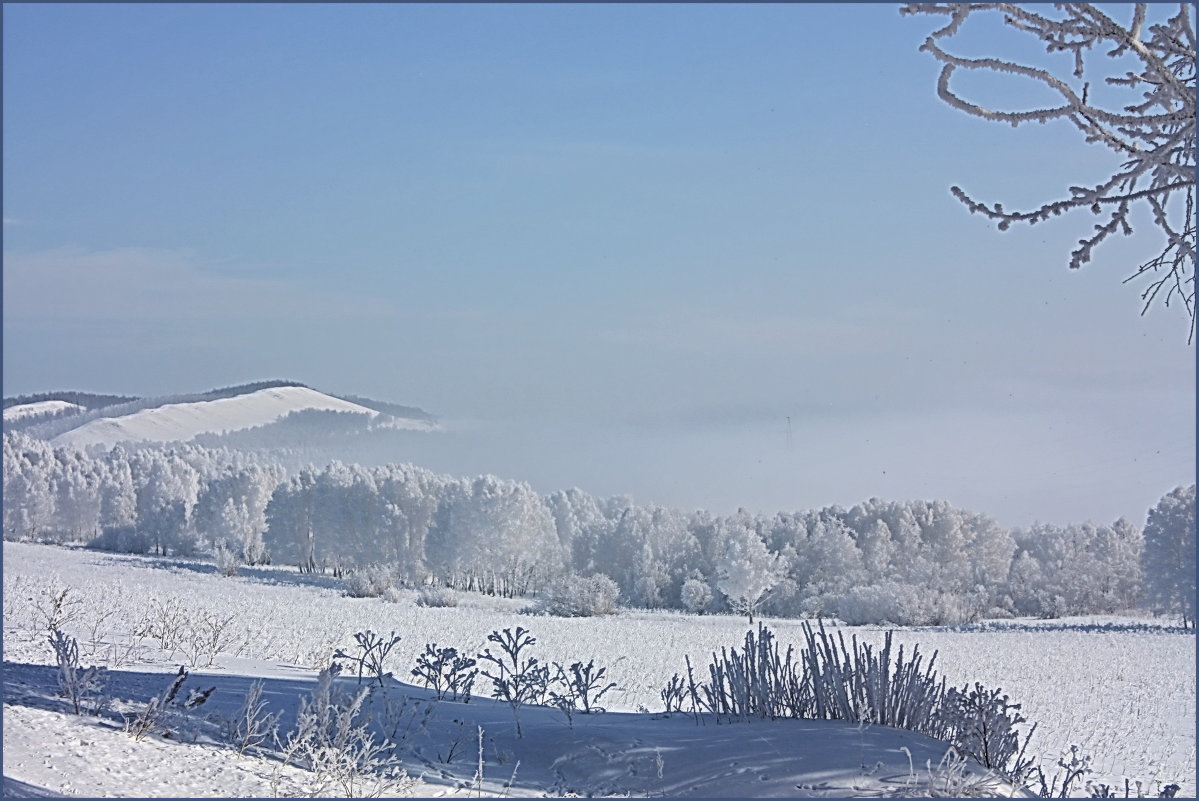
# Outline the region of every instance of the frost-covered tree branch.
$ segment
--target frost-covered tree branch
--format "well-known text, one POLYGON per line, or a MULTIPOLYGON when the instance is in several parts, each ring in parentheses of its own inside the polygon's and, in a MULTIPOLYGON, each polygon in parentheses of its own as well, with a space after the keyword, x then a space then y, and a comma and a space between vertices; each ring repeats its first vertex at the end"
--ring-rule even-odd
POLYGON ((1129 24, 1121 24, 1092 4, 1057 3, 1055 18, 1008 3, 911 3, 900 9, 902 14, 945 15, 950 21, 927 38, 921 48, 944 64, 938 82, 938 95, 952 107, 986 120, 1016 125, 1065 119, 1078 128, 1087 143, 1103 144, 1123 160, 1109 178, 1093 186, 1070 186, 1067 196, 1029 211, 1008 211, 999 203, 978 202, 956 185, 950 191, 971 210, 996 221, 1001 231, 1016 223, 1034 224, 1080 208, 1102 218, 1072 252, 1069 265, 1074 270, 1089 262, 1095 248, 1117 232, 1127 236, 1134 231, 1129 217, 1137 208, 1147 209, 1164 240, 1157 255, 1138 266, 1125 282, 1147 277, 1151 281, 1142 294, 1143 314, 1159 299, 1166 306, 1178 300, 1189 314, 1191 342, 1195 331, 1195 184, 1196 46, 1189 4, 1180 3, 1175 14, 1161 23, 1147 23, 1147 4, 1135 4, 1129 24), (998 58, 967 58, 948 52, 941 44, 958 33, 971 14, 990 11, 1002 13, 1006 24, 1039 38, 1049 53, 1065 52, 1073 56, 1074 68, 1068 79, 1043 69, 998 58), (1022 111, 995 111, 966 100, 952 88, 951 79, 958 69, 989 71, 1025 77, 1040 83, 1060 96, 1060 104, 1022 111), (1122 106, 1092 98, 1088 56, 1097 48, 1106 48, 1104 85, 1131 90, 1122 106), (1131 60, 1136 68, 1117 71, 1131 60))

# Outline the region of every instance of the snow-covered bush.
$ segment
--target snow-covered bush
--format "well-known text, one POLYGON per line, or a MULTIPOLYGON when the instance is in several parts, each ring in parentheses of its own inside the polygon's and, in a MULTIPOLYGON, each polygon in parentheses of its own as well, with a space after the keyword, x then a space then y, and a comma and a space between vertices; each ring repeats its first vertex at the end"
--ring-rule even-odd
POLYGON ((706 709, 731 721, 747 720, 753 718, 800 718, 812 716, 814 706, 809 687, 805 682, 792 648, 780 657, 777 642, 769 629, 759 623, 758 632, 747 631, 742 650, 722 648, 720 656, 714 653, 708 669, 709 680, 699 685, 700 699, 706 709))
MULTIPOLYGON (((881 650, 859 642, 855 634, 848 644, 842 632, 831 636, 820 623, 818 630, 804 622, 804 645, 781 652, 772 632, 764 626, 747 632, 741 652, 735 647, 713 655, 708 671, 709 680, 699 685, 702 707, 731 721, 778 717, 841 720, 902 728, 950 742, 959 752, 977 758, 980 763, 1021 781, 1029 775, 1033 761, 1024 759, 1024 752, 1032 733, 1031 728, 1021 743, 1016 726, 1026 721, 1006 695, 984 689, 981 684, 946 691, 945 682, 934 672, 935 652, 926 664, 917 646, 906 655, 902 646, 894 653, 892 632, 887 632, 881 650)), ((668 710, 680 709, 684 684, 677 673, 661 694, 668 710)))
POLYGON ((596 668, 592 658, 585 666, 580 662, 574 662, 567 668, 559 663, 554 662, 555 674, 553 681, 554 688, 550 690, 551 702, 566 713, 569 721, 574 711, 586 714, 605 712, 598 702, 606 692, 617 687, 615 682, 603 683, 606 673, 606 668, 596 668))
MULTIPOLYGON (((936 713, 940 723, 948 728, 949 738, 961 752, 973 758, 985 767, 1004 771, 1007 775, 1022 778, 1027 777, 1035 760, 1022 758, 1024 752, 1016 726, 1027 721, 1019 712, 1021 705, 1011 703, 1007 695, 1001 695, 1000 689, 988 690, 976 682, 972 688, 968 685, 949 689, 936 713)), ((1022 744, 1026 747, 1031 734, 1031 729, 1022 744)))
POLYGON ((391 743, 377 740, 368 728, 369 720, 362 707, 370 693, 370 687, 361 687, 353 696, 335 687, 334 680, 340 672, 335 665, 321 671, 315 689, 310 697, 301 701, 295 726, 282 745, 281 763, 295 765, 311 772, 312 781, 307 793, 312 797, 327 797, 336 794, 346 798, 409 794, 416 783, 390 754, 391 743))
POLYGON ((58 670, 59 695, 67 699, 76 715, 81 715, 86 711, 91 714, 98 714, 106 703, 103 691, 106 678, 106 670, 102 667, 93 666, 86 669, 80 668, 78 643, 76 639, 54 628, 50 633, 49 641, 55 653, 58 670))
POLYGON ((679 674, 675 672, 659 693, 665 707, 664 711, 668 715, 672 712, 682 711, 682 703, 687 693, 687 686, 679 674))
POLYGON ((149 637, 156 641, 161 649, 173 655, 183 642, 187 634, 189 610, 177 599, 169 599, 165 600, 160 597, 154 597, 150 603, 150 608, 146 610, 135 628, 135 635, 149 637))
POLYGON ((362 598, 383 596, 386 591, 394 586, 395 577, 391 569, 383 565, 372 565, 354 570, 345 577, 346 594, 351 597, 362 598))
POLYGON ((82 599, 67 586, 61 586, 54 581, 45 591, 36 597, 33 613, 35 620, 34 625, 51 634, 73 622, 82 614, 84 605, 82 599))
POLYGON ((469 702, 474 681, 477 675, 476 660, 459 654, 456 648, 439 648, 436 643, 426 644, 424 653, 418 657, 416 667, 411 672, 412 676, 422 679, 426 687, 434 689, 437 700, 442 700, 449 692, 456 701, 460 695, 464 702, 469 702))
POLYGON ((543 701, 546 696, 550 679, 548 666, 541 665, 537 657, 522 657, 522 652, 536 644, 537 640, 526 630, 518 626, 514 632, 510 629, 504 629, 502 633, 495 631, 488 635, 487 641, 497 644, 501 652, 499 657, 486 648, 477 656, 479 663, 486 662, 494 666, 494 674, 483 669, 482 674, 493 681, 492 696, 509 704, 513 712, 518 738, 522 736, 518 712, 519 707, 524 704, 543 701))
POLYGON ((337 649, 333 656, 334 660, 340 659, 357 664, 357 674, 360 682, 364 673, 370 673, 382 686, 385 679, 391 677, 391 673, 386 671, 385 664, 390 653, 402 638, 393 631, 386 637, 376 635, 372 630, 355 633, 354 637, 358 646, 359 652, 355 654, 348 654, 341 649, 337 649))
POLYGON ((933 669, 936 654, 925 664, 917 646, 905 657, 901 646, 899 654, 893 657, 891 631, 886 632, 883 648, 876 653, 871 646, 859 643, 855 634, 851 639, 851 646, 847 647, 843 632, 838 632, 835 638, 829 635, 821 622, 818 631, 806 622, 803 627, 806 643, 800 655, 812 691, 814 717, 868 722, 916 731, 936 737, 944 736, 941 728, 935 725, 935 713, 943 701, 944 681, 939 682, 933 669))
POLYGON ((236 576, 241 563, 241 559, 238 552, 226 546, 225 542, 221 541, 217 546, 214 552, 214 558, 218 571, 222 576, 229 577, 236 576))
POLYGON ((701 613, 708 608, 712 598, 712 593, 710 585, 701 579, 692 578, 686 580, 681 588, 680 595, 683 606, 691 613, 701 613))
POLYGON ((584 617, 600 615, 616 614, 620 591, 616 583, 606 575, 600 574, 589 576, 569 574, 550 583, 537 603, 530 607, 529 611, 538 614, 548 614, 563 617, 584 617))
POLYGON ((251 748, 256 748, 276 736, 278 719, 282 713, 268 714, 261 694, 265 683, 261 680, 255 680, 250 686, 241 705, 232 718, 225 720, 225 737, 236 748, 239 755, 251 748))
POLYGON ((184 655, 191 666, 204 668, 213 666, 218 655, 227 652, 237 644, 239 633, 235 627, 235 616, 206 611, 193 611, 184 622, 183 632, 176 649, 184 655))
POLYGON ((442 586, 427 586, 420 590, 416 601, 417 605, 423 607, 458 607, 458 596, 452 589, 442 586))
POLYGON ((178 699, 179 692, 190 674, 181 666, 173 681, 160 695, 153 698, 139 711, 125 714, 125 731, 138 741, 150 733, 170 734, 179 738, 180 729, 187 727, 189 713, 205 703, 216 687, 211 687, 206 690, 191 690, 183 700, 178 699))

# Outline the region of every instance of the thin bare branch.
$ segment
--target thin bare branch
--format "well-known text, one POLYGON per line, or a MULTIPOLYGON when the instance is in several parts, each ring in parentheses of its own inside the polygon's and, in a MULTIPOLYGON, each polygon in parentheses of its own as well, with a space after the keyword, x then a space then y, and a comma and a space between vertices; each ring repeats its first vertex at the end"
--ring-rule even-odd
POLYGON ((1188 4, 1182 3, 1170 18, 1150 25, 1147 3, 1133 4, 1129 24, 1122 25, 1094 4, 1057 3, 1054 15, 1008 3, 911 3, 900 9, 902 14, 948 15, 950 22, 930 35, 920 47, 944 64, 936 86, 939 97, 952 107, 989 121, 1018 125, 1066 119, 1078 129, 1086 142, 1102 144, 1124 160, 1107 179, 1092 187, 1069 186, 1069 196, 1028 211, 1005 211, 1000 203, 980 203, 956 185, 950 191, 972 212, 980 212, 1004 231, 1014 223, 1035 224, 1077 209, 1112 210, 1072 252, 1068 266, 1075 269, 1090 261, 1093 250, 1113 234, 1132 235, 1131 212, 1136 208, 1147 208, 1163 241, 1157 255, 1143 262, 1126 281, 1151 274, 1156 277, 1143 294, 1144 314, 1156 301, 1165 306, 1178 299, 1190 318, 1191 342, 1195 326, 1195 232, 1193 194, 1195 182, 1195 35, 1188 4), (1000 12, 1009 27, 1037 37, 1049 53, 1069 53, 1074 61, 1072 74, 1059 76, 1049 69, 990 56, 975 58, 949 52, 941 45, 958 33, 973 13, 1000 12), (956 69, 989 71, 1028 78, 1052 90, 1062 99, 1059 105, 1013 111, 994 111, 961 96, 950 85, 956 69), (1098 51, 1112 58, 1133 58, 1139 63, 1135 69, 1088 80, 1089 59, 1098 51), (1133 96, 1117 107, 1103 106, 1089 89, 1097 83, 1129 91, 1133 96))

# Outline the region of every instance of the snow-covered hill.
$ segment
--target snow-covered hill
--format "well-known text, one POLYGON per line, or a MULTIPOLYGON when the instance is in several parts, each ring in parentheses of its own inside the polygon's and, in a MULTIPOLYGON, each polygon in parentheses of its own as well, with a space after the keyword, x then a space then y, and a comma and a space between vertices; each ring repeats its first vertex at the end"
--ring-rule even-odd
POLYGON ((400 418, 302 386, 279 386, 217 399, 165 404, 117 416, 103 416, 55 436, 51 440, 54 444, 81 447, 100 444, 109 447, 121 442, 185 442, 203 434, 222 434, 276 423, 295 413, 308 412, 335 412, 362 415, 364 421, 377 422, 389 428, 406 428, 416 430, 431 430, 437 425, 426 419, 400 418))
POLYGON ((7 422, 72 410, 82 411, 84 407, 62 400, 49 400, 11 406, 3 410, 3 420, 7 422))

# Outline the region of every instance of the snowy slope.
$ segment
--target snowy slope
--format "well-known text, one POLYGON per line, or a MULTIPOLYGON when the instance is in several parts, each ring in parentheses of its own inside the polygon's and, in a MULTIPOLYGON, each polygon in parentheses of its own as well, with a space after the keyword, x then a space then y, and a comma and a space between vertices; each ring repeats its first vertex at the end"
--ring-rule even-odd
MULTIPOLYGON (((324 637, 307 619, 327 605, 349 602, 336 590, 151 567, 145 560, 5 542, 4 690, 3 745, 5 794, 116 797, 294 797, 314 794, 312 773, 281 764, 273 741, 238 757, 223 734, 223 721, 234 718, 253 680, 263 680, 267 711, 278 714, 281 737, 294 729, 300 702, 314 690, 316 670, 260 651, 275 635, 251 623, 253 644, 228 642, 213 660, 188 658, 186 642, 170 652, 157 648, 156 635, 137 635, 123 612, 177 615, 179 600, 145 601, 146 584, 199 590, 213 621, 222 619, 221 599, 265 611, 286 628, 282 640, 324 637), (105 689, 112 703, 99 714, 73 715, 58 693, 58 679, 37 606, 49 586, 38 583, 51 570, 68 580, 77 605, 66 604, 68 628, 79 638, 82 664, 106 664, 105 689), (122 714, 134 714, 167 687, 181 661, 198 664, 182 690, 216 687, 210 699, 194 713, 172 715, 170 724, 138 741, 122 731, 122 714), (33 606, 21 607, 7 599, 28 597, 33 606), (84 582, 89 572, 99 583, 84 582)), ((961 774, 940 769, 947 744, 909 731, 837 721, 767 720, 729 725, 706 715, 620 710, 568 717, 554 707, 527 705, 520 709, 520 735, 511 708, 486 696, 489 682, 480 676, 469 704, 409 683, 411 659, 395 657, 387 665, 396 678, 375 686, 363 708, 375 735, 389 739, 398 762, 418 783, 407 792, 420 797, 559 797, 564 795, 634 797, 889 797, 974 794, 1021 795, 971 762, 961 774)), ((393 616, 489 614, 468 608, 420 609, 411 597, 389 606, 393 616)), ((424 633, 403 624, 406 645, 420 651, 424 633)), ((577 655, 595 644, 579 636, 566 645, 577 655)), ((359 682, 350 673, 338 681, 348 694, 358 690, 359 682)), ((612 665, 622 681, 637 669, 633 664, 612 665)), ((338 626, 336 642, 355 629, 338 626)), ((472 641, 454 639, 471 654, 472 641)), ((502 613, 506 625, 522 620, 502 613)))
MULTIPOLYGON (((250 428, 276 422, 293 412, 312 410, 355 413, 365 415, 372 419, 379 417, 380 413, 361 405, 330 396, 307 387, 287 386, 260 390, 229 398, 165 405, 114 418, 100 418, 54 437, 53 444, 79 447, 100 444, 110 447, 120 442, 183 442, 205 433, 218 434, 250 428)), ((415 420, 410 423, 412 428, 429 428, 427 423, 415 420)), ((402 425, 406 421, 389 421, 389 426, 402 425)))
MULTIPOLYGON (((421 780, 408 792, 419 797, 536 797, 574 795, 593 797, 884 797, 985 795, 1025 797, 974 765, 961 780, 939 770, 946 744, 911 732, 879 726, 859 726, 836 721, 766 720, 734 725, 718 725, 709 717, 697 723, 691 716, 620 713, 576 715, 572 725, 555 709, 528 706, 521 711, 523 737, 516 737, 511 711, 491 699, 475 698, 469 703, 435 699, 429 690, 393 681, 372 691, 371 707, 404 706, 413 720, 394 738, 407 775, 421 780), (478 782, 478 729, 483 729, 482 778, 478 782)), ((14 780, 35 791, 87 796, 270 797, 272 773, 284 796, 305 794, 305 771, 279 765, 266 753, 236 757, 229 746, 203 736, 132 740, 114 720, 62 714, 62 702, 45 696, 53 676, 49 667, 14 665, 5 680, 4 743, 6 788, 14 780)), ((294 726, 294 710, 314 686, 312 673, 273 678, 276 667, 243 661, 235 672, 195 671, 185 687, 216 687, 207 714, 232 717, 254 677, 263 679, 270 710, 283 712, 282 729, 294 726)), ((115 670, 108 681, 118 697, 142 705, 170 682, 170 674, 115 670)), ((352 693, 357 681, 342 679, 341 685, 352 693)))
MULTIPOLYGON (((684 714, 663 716, 659 690, 688 654, 702 676, 707 654, 741 640, 746 622, 737 617, 625 611, 605 619, 518 616, 521 601, 461 593, 458 607, 421 607, 415 590, 403 589, 395 602, 345 597, 341 580, 280 566, 243 568, 236 578, 222 578, 208 561, 141 557, 4 542, 4 777, 55 793, 95 796, 254 797, 303 793, 305 772, 284 769, 273 789, 271 753, 235 758, 219 738, 194 742, 150 737, 139 742, 120 732, 118 711, 134 709, 162 690, 182 661, 199 665, 187 687, 218 687, 196 726, 215 735, 205 716, 231 716, 254 678, 264 679, 271 710, 282 712, 281 735, 294 725, 296 707, 336 647, 356 651, 352 633, 367 629, 404 635, 386 665, 403 682, 427 642, 438 642, 474 655, 488 645, 488 632, 521 624, 535 631, 535 654, 546 663, 594 659, 619 686, 603 698, 608 714, 567 719, 556 708, 521 708, 522 737, 516 737, 510 708, 487 697, 491 682, 480 677, 471 703, 431 702, 426 689, 393 682, 371 704, 384 733, 402 746, 399 755, 411 776, 425 775, 418 796, 656 795, 761 796, 928 795, 929 772, 951 782, 934 790, 945 797, 970 795, 936 768, 945 745, 909 732, 837 722, 785 720, 719 725, 684 714), (46 637, 46 619, 67 587, 65 630, 79 639, 82 664, 107 664, 114 712, 104 718, 65 714, 46 637), (188 657, 193 628, 229 620, 216 659, 188 657), (153 636, 137 635, 151 621, 170 619, 180 628, 179 646, 168 653, 153 636), (470 791, 478 759, 478 726, 485 730, 482 793, 470 791)), ((1195 634, 1144 625, 1023 630, 1007 620, 1004 628, 899 630, 903 644, 935 649, 951 684, 973 679, 1011 693, 1038 728, 1029 751, 1053 777, 1059 756, 1075 742, 1096 759, 1090 778, 1123 788, 1123 777, 1145 780, 1151 796, 1170 781, 1182 784, 1181 796, 1194 797, 1195 634)), ((799 642, 799 621, 770 620, 782 641, 799 642)), ((878 629, 854 626, 848 633, 877 642, 878 629)))
POLYGON ((58 412, 69 409, 73 409, 82 411, 84 407, 62 400, 49 400, 7 407, 3 411, 3 421, 8 422, 34 416, 58 412))

